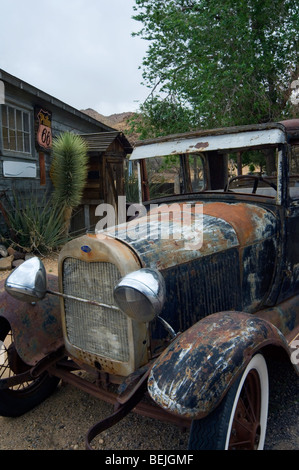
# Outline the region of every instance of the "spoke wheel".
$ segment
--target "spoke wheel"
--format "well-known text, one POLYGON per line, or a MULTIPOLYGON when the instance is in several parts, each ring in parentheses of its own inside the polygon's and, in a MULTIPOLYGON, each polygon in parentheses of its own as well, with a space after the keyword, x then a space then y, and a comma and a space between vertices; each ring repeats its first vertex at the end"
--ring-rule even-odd
MULTIPOLYGON (((2 339, 0 345, 0 379, 6 379, 11 378, 16 375, 20 374, 29 370, 31 367, 24 363, 16 351, 12 333, 13 332, 9 331, 4 339, 4 343, 2 339)), ((25 381, 19 384, 12 386, 7 389, 12 392, 16 392, 18 391, 24 393, 31 391, 33 386, 40 380, 35 378, 35 380, 25 381)))
POLYGON ((263 449, 266 434, 268 407, 268 397, 269 395, 267 366, 265 360, 261 354, 257 354, 251 360, 239 380, 230 389, 220 404, 210 415, 200 420, 193 420, 191 428, 189 442, 189 449, 230 450, 254 450, 263 449))
MULTIPOLYGON (((0 415, 5 416, 18 416, 28 411, 43 401, 55 390, 60 380, 55 377, 50 377, 47 372, 35 379, 23 382, 5 389, 0 388, 0 415)), ((12 332, 8 323, 0 321, 0 380, 11 378, 16 375, 21 374, 29 370, 30 366, 21 359, 16 350, 12 332)))
POLYGON ((256 449, 260 440, 261 428, 260 421, 261 399, 259 379, 256 370, 252 370, 247 376, 239 397, 233 419, 230 437, 228 445, 229 450, 235 449, 238 450, 249 450, 256 449))

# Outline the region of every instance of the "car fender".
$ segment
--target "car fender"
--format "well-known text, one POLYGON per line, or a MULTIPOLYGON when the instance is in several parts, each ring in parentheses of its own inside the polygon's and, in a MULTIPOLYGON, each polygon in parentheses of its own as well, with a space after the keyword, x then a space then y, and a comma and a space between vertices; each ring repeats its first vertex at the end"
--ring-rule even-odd
MULTIPOLYGON (((60 303, 59 298, 52 295, 48 295, 42 300, 34 304, 17 300, 11 296, 6 292, 4 287, 5 281, 0 281, 0 326, 2 318, 9 322, 13 334, 15 346, 19 355, 25 363, 33 366, 50 353, 55 351, 63 345, 63 335, 61 322, 60 303)), ((57 276, 48 275, 48 285, 51 290, 57 290, 58 283, 57 276)))
POLYGON ((201 320, 176 338, 162 353, 153 365, 148 382, 148 390, 151 397, 158 405, 173 414, 192 419, 198 419, 207 415, 218 405, 228 389, 239 376, 255 352, 270 344, 281 346, 289 352, 287 341, 279 330, 269 322, 247 313, 235 312, 222 312, 210 315, 201 320))

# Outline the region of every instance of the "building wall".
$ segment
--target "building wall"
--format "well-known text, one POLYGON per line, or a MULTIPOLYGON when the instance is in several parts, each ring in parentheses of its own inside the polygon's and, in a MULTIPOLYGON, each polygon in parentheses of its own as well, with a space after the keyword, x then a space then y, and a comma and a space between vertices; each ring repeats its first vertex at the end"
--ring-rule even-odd
MULTIPOLYGON (((52 190, 52 185, 49 173, 52 157, 51 148, 40 147, 37 143, 37 133, 41 128, 49 130, 44 124, 51 122, 51 135, 52 139, 62 132, 67 131, 78 133, 91 133, 105 131, 111 131, 112 129, 42 91, 0 70, 0 82, 3 88, 4 83, 4 100, 0 101, 0 202, 4 203, 7 198, 11 199, 13 191, 19 195, 21 204, 32 197, 32 193, 40 195, 41 201, 44 194, 52 190), (23 117, 27 126, 28 115, 30 134, 28 139, 27 131, 23 133, 24 137, 22 150, 10 150, 6 147, 13 147, 8 143, 6 118, 13 120, 13 116, 19 123, 23 117), (35 118, 39 109, 49 111, 40 128, 35 118), (30 140, 30 148, 28 152, 28 140, 30 140)), ((5 224, 1 211, 0 213, 0 235, 5 224)))

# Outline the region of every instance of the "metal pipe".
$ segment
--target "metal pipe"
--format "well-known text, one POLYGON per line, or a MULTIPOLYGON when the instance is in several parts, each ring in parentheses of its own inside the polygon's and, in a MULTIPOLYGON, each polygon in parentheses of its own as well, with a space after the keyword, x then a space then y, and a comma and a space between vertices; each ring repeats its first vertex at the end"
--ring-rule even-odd
POLYGON ((63 294, 59 292, 47 289, 47 293, 58 296, 64 298, 81 302, 97 306, 101 307, 108 308, 118 311, 119 311, 119 309, 113 305, 111 305, 95 301, 91 300, 84 299, 67 294, 63 294))

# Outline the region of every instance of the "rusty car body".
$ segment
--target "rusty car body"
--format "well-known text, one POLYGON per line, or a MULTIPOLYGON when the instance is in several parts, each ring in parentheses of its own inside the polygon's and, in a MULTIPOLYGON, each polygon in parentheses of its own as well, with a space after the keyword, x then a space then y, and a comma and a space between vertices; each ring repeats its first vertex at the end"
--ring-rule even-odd
POLYGON ((125 221, 71 240, 60 252, 58 278, 46 275, 41 262, 36 259, 24 263, 1 284, 0 327, 1 353, 7 358, 0 363, 0 413, 6 417, 21 414, 45 399, 62 379, 99 398, 115 404, 115 413, 89 430, 85 446, 91 450, 93 438, 132 410, 190 427, 189 449, 263 449, 267 423, 268 395, 268 378, 267 365, 274 353, 287 358, 298 373, 299 313, 299 251, 297 237, 299 226, 299 179, 298 165, 299 119, 283 122, 195 132, 140 142, 135 147, 130 159, 139 176, 139 199, 131 205, 125 221), (229 175, 229 163, 250 154, 250 158, 264 159, 272 173, 266 176, 261 174, 229 175), (76 374, 79 369, 93 376, 92 382, 76 374), (116 392, 110 390, 110 384, 119 385, 116 392), (145 402, 141 399, 146 395, 151 398, 145 402), (7 344, 10 331, 13 339, 7 344))

